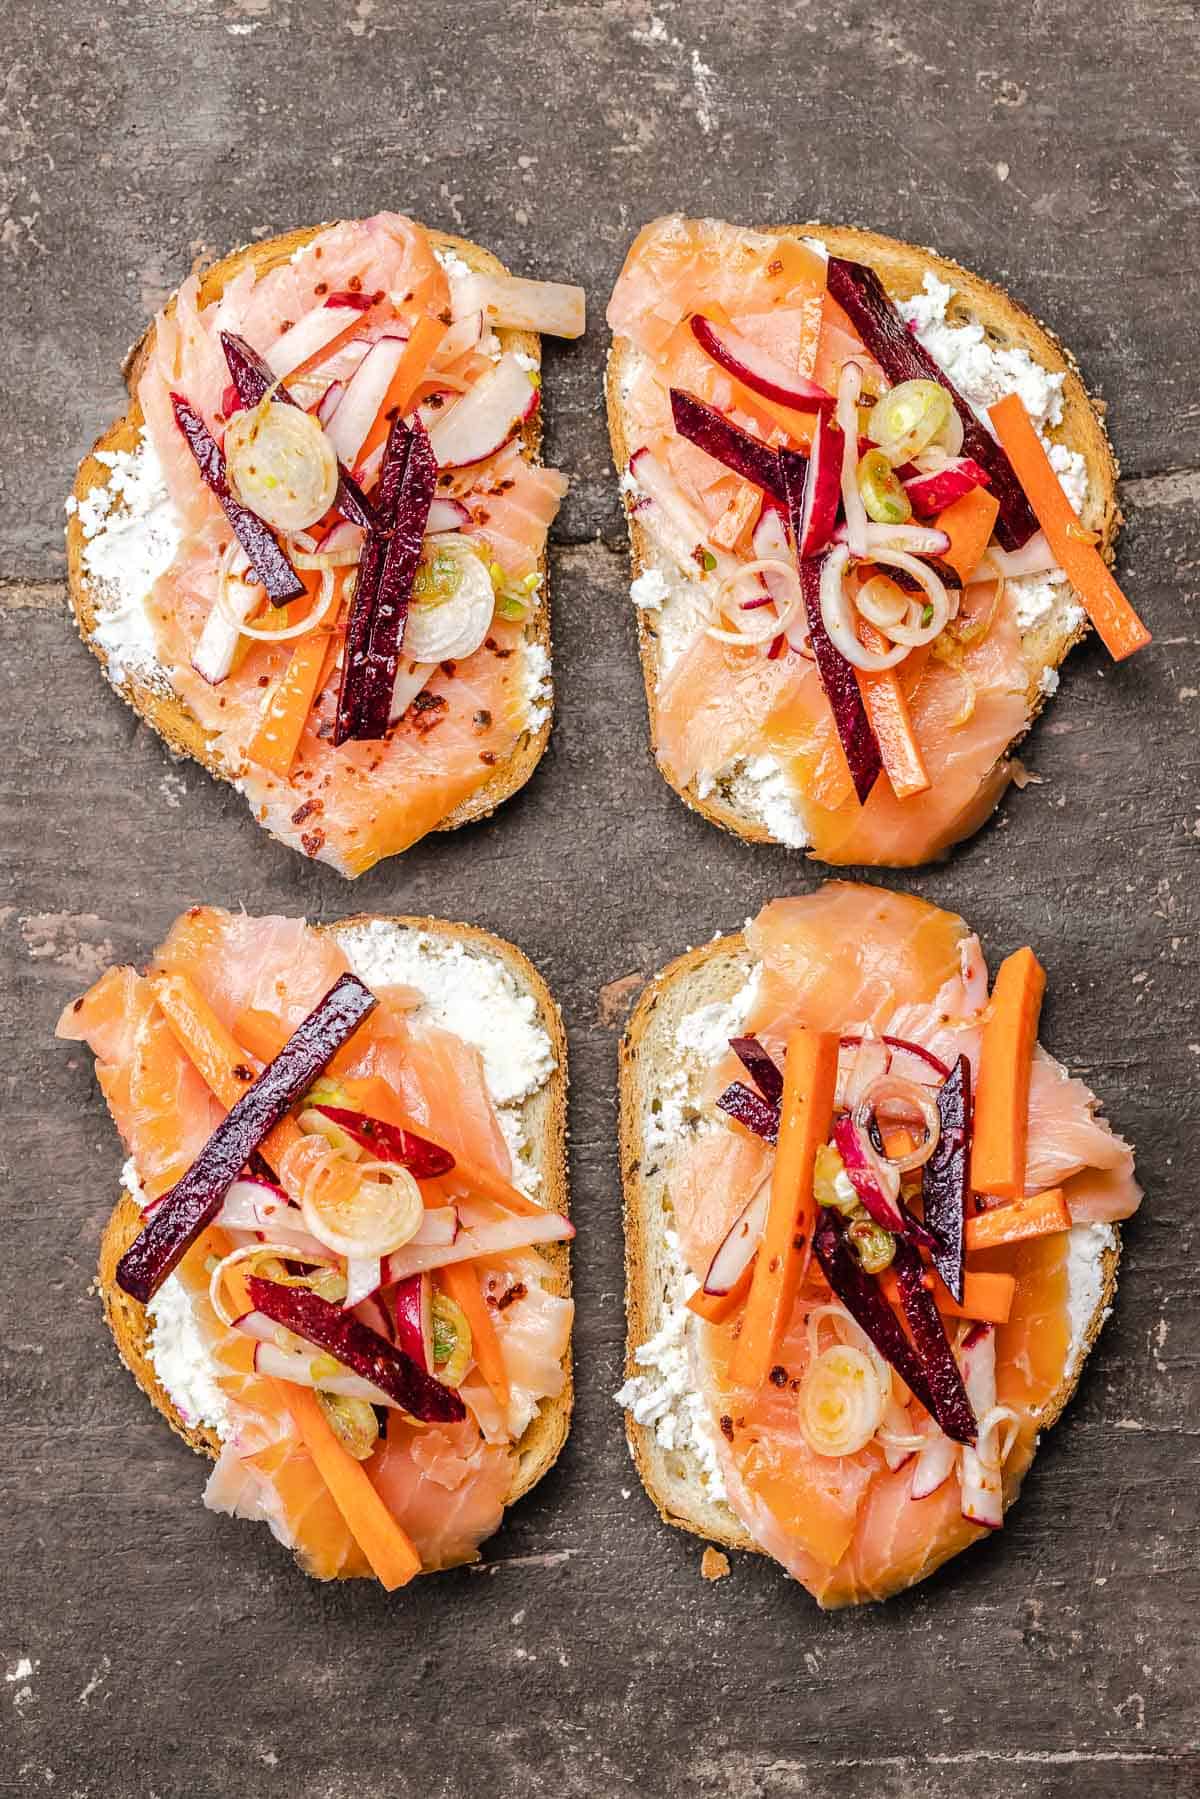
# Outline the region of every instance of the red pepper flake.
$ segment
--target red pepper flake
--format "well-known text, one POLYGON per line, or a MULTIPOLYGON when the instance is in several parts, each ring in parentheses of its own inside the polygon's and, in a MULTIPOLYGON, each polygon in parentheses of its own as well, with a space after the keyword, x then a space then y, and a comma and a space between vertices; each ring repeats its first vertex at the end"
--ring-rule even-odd
POLYGON ((500 646, 495 639, 489 636, 485 641, 484 647, 500 660, 508 659, 514 653, 511 647, 505 648, 500 646))
POLYGON ((315 285, 314 292, 317 296, 324 296, 328 291, 328 282, 322 281, 315 285))
POLYGON ((732 1443, 734 1436, 734 1423, 732 1417, 728 1415, 722 1415, 719 1422, 721 1431, 728 1441, 732 1443))
POLYGON ((292 815, 291 822, 297 826, 304 823, 313 814, 323 812, 323 801, 318 798, 311 798, 299 806, 292 815))
POLYGON ((786 1369, 781 1365, 776 1365, 770 1370, 769 1379, 774 1386, 781 1388, 787 1386, 789 1377, 786 1369))
POLYGON ((517 1280, 502 1294, 495 1301, 495 1308, 501 1312, 527 1295, 527 1287, 523 1282, 517 1280))
POLYGON ((473 716, 473 721, 477 728, 484 730, 489 728, 492 723, 492 714, 488 709, 481 709, 475 712, 473 716))
POLYGON ((456 673, 456 663, 452 660, 445 660, 440 663, 441 671, 448 677, 454 677, 456 673))
POLYGON ((783 273, 783 262, 779 259, 774 259, 768 265, 768 273, 774 276, 783 273))
POLYGON ((496 762, 497 758, 495 753, 491 751, 480 752, 479 760, 487 766, 493 766, 496 762))
POLYGON ((425 690, 416 696, 410 706, 408 714, 415 729, 423 735, 427 733, 442 722, 442 714, 448 710, 448 703, 445 697, 425 690))
POLYGON ((478 525, 485 525, 489 520, 490 514, 486 508, 480 507, 476 507, 472 512, 473 521, 478 525))
POLYGON ((253 1081, 255 1077, 253 1071, 244 1064, 239 1063, 231 1071, 234 1079, 244 1082, 248 1082, 253 1081))
POLYGON ((319 829, 301 836, 301 841, 305 854, 311 858, 315 858, 323 847, 326 839, 324 831, 319 829))
POLYGON ((347 284, 349 291, 357 293, 362 291, 362 282, 360 277, 356 275, 350 278, 347 284))

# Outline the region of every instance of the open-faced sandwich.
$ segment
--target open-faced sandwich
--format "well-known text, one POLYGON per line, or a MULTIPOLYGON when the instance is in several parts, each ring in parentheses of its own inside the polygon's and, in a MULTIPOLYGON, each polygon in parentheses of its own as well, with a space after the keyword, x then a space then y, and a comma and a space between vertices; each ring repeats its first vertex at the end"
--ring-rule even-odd
POLYGON ((188 278, 128 358, 129 408, 82 461, 68 505, 68 587, 79 628, 116 689, 172 746, 239 787, 260 823, 283 841, 353 877, 426 835, 486 815, 526 781, 547 743, 551 700, 545 542, 567 480, 540 465, 540 331, 574 338, 585 328, 582 289, 514 279, 481 247, 388 213, 259 242, 188 278))
POLYGON ((641 652, 655 754, 666 777, 691 807, 748 839, 804 847, 831 864, 908 865, 926 862, 981 825, 1012 778, 1010 751, 1058 683, 1057 667, 1091 620, 1117 658, 1148 640, 1108 570, 1117 525, 1116 466, 1101 422, 1069 357, 1046 330, 1000 290, 941 257, 866 231, 816 226, 757 232, 674 216, 647 225, 631 249, 607 310, 614 336, 607 386, 611 439, 629 519, 641 652))
POLYGON ((1002 962, 990 993, 979 942, 961 919, 913 897, 837 882, 805 897, 773 901, 739 934, 720 938, 670 964, 648 987, 631 1021, 622 1056, 621 1143, 627 1227, 628 1379, 619 1396, 640 1475, 665 1520, 726 1545, 769 1553, 827 1608, 890 1596, 1003 1523, 1033 1457, 1039 1436, 1063 1411, 1114 1296, 1120 1225, 1141 1203, 1130 1149, 1097 1113, 1097 1098, 1036 1043, 1044 974, 1028 947, 1002 962))
POLYGON ((123 1192, 104 1233, 98 1285, 119 1353, 147 1396, 191 1446, 217 1460, 203 1497, 212 1510, 264 1521, 308 1573, 322 1579, 373 1575, 390 1589, 421 1573, 473 1560, 506 1511, 555 1461, 569 1428, 571 1321, 565 1155, 565 1042, 557 1009, 537 972, 515 948, 477 929, 430 919, 359 917, 328 927, 196 907, 178 920, 147 973, 116 966, 63 1012, 58 1035, 93 1048, 100 1085, 129 1152, 123 1192))

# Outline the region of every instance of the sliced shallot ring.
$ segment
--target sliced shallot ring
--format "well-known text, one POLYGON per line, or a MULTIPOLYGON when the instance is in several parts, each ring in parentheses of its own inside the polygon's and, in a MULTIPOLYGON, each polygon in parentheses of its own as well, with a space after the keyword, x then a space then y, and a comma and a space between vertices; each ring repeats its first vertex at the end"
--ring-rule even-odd
POLYGON ((388 1256, 407 1245, 419 1230, 425 1207, 416 1179, 402 1165, 374 1160, 350 1163, 338 1158, 342 1171, 352 1171, 358 1183, 350 1217, 344 1217, 343 1205, 335 1203, 326 1209, 334 1214, 332 1218, 322 1211, 320 1189, 322 1179, 332 1165, 325 1161, 310 1171, 299 1199, 306 1228, 336 1254, 351 1259, 388 1256), (371 1217, 371 1200, 377 1200, 375 1219, 371 1217), (352 1213, 362 1212, 361 1223, 352 1213))
POLYGON ((906 1077, 888 1072, 874 1078, 864 1090, 853 1110, 853 1119, 860 1136, 866 1141, 873 1154, 878 1154, 870 1142, 870 1128, 879 1106, 889 1100, 899 1099, 919 1114, 926 1128, 926 1139, 911 1151, 897 1157, 883 1156, 883 1163, 902 1174, 923 1166, 932 1154, 940 1138, 940 1117, 932 1089, 906 1077))
MULTIPOLYGON (((780 633, 789 630, 797 609, 802 603, 802 590, 795 566, 773 558, 761 558, 741 565, 723 581, 718 593, 718 608, 732 606, 734 592, 743 578, 770 575, 774 581, 783 581, 791 590, 783 604, 783 612, 773 611, 765 616, 751 629, 730 631, 709 625, 706 633, 716 640, 736 645, 765 643, 780 633)), ((760 597, 759 605, 765 614, 768 605, 780 606, 780 598, 774 591, 769 590, 760 597)))
MULTIPOLYGON (((221 1287, 226 1271, 239 1262, 272 1255, 285 1262, 297 1260, 297 1246, 268 1240, 243 1245, 235 1249, 219 1261, 210 1277, 208 1297, 213 1311, 226 1328, 235 1328, 239 1317, 244 1317, 245 1313, 234 1314, 227 1310, 221 1292, 221 1287)), ((336 1258, 331 1255, 326 1266, 337 1267, 336 1258)))
POLYGON ((899 568, 910 575, 925 592, 934 614, 927 625, 911 630, 906 624, 889 627, 888 635, 907 648, 931 642, 945 629, 951 615, 950 597, 945 586, 932 568, 917 557, 900 550, 877 548, 870 552, 872 560, 883 565, 899 568))
POLYGON ((848 544, 838 544, 825 554, 820 579, 820 598, 821 618, 828 636, 843 658, 857 668, 870 672, 884 670, 898 665, 909 654, 909 646, 898 644, 890 651, 878 652, 867 649, 859 640, 852 618, 852 603, 845 589, 844 577, 850 554, 848 544))
MULTIPOLYGON (((268 643, 284 642, 303 636, 322 624, 336 597, 336 585, 333 572, 327 569, 322 571, 320 592, 317 603, 301 621, 275 630, 262 629, 245 622, 238 624, 239 633, 253 640, 268 643)), ((236 621, 226 595, 224 571, 218 589, 217 603, 232 625, 236 621)))

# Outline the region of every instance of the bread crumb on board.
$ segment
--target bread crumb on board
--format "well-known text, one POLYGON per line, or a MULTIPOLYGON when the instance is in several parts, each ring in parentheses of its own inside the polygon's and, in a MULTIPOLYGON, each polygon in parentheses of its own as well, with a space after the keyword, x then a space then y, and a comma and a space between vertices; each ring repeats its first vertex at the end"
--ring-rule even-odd
POLYGON ((730 1574, 731 1566, 728 1557, 721 1551, 711 1546, 705 1548, 701 1561, 701 1572, 703 1579, 711 1583, 721 1580, 730 1574))

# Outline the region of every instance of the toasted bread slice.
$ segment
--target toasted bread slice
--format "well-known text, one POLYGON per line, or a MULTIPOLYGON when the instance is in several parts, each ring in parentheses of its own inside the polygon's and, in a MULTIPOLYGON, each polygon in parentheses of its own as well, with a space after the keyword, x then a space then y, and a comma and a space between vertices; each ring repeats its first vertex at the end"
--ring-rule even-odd
MULTIPOLYGON (((620 1049, 620 1150, 624 1200, 627 1328, 626 1377, 639 1373, 634 1353, 661 1330, 678 1299, 682 1268, 667 1235, 672 1226, 667 1148, 655 1145, 654 1121, 670 1089, 678 1106, 679 1050, 675 1036, 683 1019, 698 1008, 729 1003, 749 978, 754 964, 743 932, 717 938, 669 963, 645 988, 629 1021, 620 1049)), ((627 1438, 641 1481, 665 1522, 725 1547, 764 1553, 732 1509, 708 1491, 703 1464, 692 1443, 663 1447, 652 1424, 641 1424, 626 1412, 627 1438)), ((1042 1417, 1042 1429, 1054 1424, 1073 1394, 1087 1356, 1098 1335, 1114 1297, 1120 1249, 1119 1226, 1076 1225, 1072 1232, 1072 1345, 1067 1368, 1042 1417)), ((683 1103, 682 1130, 696 1129, 701 1113, 683 1103)), ((688 1072, 698 1080, 702 1071, 696 1065, 688 1072)))
MULTIPOLYGON (((1062 422, 1049 434, 1053 441, 1082 454, 1087 470, 1087 493, 1081 516, 1085 527, 1099 534, 1099 548, 1111 562, 1120 520, 1116 488, 1119 469, 1097 404, 1088 394, 1073 358, 1051 331, 1002 289, 935 252, 863 229, 812 224, 762 227, 761 232, 795 238, 818 237, 833 254, 872 265, 895 301, 920 293, 927 270, 955 290, 946 318, 953 324, 979 323, 991 347, 1024 349, 1041 368, 1064 375, 1062 422)), ((1049 614, 1021 633, 1027 681, 1027 717, 1016 744, 1034 721, 1053 686, 1044 679, 1090 629, 1073 590, 1063 582, 1049 614)), ((736 784, 718 778, 711 791, 702 794, 695 781, 679 787, 664 767, 662 772, 691 809, 751 842, 780 841, 738 793, 736 784)), ((607 362, 606 395, 611 446, 618 475, 626 473, 634 449, 621 395, 640 354, 630 340, 616 336, 607 362)), ((658 752, 657 694, 661 675, 660 632, 655 612, 638 608, 638 633, 652 744, 661 768, 658 752)), ((655 541, 633 511, 627 511, 633 578, 650 571, 677 578, 675 562, 655 541)))
MULTIPOLYGON (((313 927, 333 934, 374 921, 391 925, 398 931, 418 930, 440 943, 462 942, 470 955, 501 962, 522 992, 534 998, 539 1022, 551 1041, 556 1066, 548 1078, 520 1107, 520 1119, 532 1166, 540 1177, 539 1197, 549 1210, 569 1212, 566 1151, 567 1043, 559 1009, 540 973, 516 946, 477 927, 427 917, 356 915, 336 924, 313 927)), ((185 1422, 157 1374, 151 1352, 151 1324, 145 1308, 116 1285, 116 1263, 142 1228, 142 1217, 136 1202, 123 1190, 101 1239, 97 1287, 119 1356, 151 1403, 194 1451, 216 1460, 221 1441, 210 1425, 185 1422)), ((558 1398, 543 1400, 516 1447, 516 1464, 505 1506, 515 1503, 545 1475, 557 1459, 569 1430, 574 1399, 570 1349, 563 1357, 565 1384, 558 1398)), ((569 1246, 554 1242, 538 1248, 549 1267, 548 1288, 561 1297, 571 1296, 569 1246)))
MULTIPOLYGON (((144 421, 136 390, 153 345, 153 323, 128 353, 122 369, 130 399, 129 410, 103 433, 79 465, 72 491, 76 505, 66 527, 68 596, 81 637, 99 660, 116 692, 161 736, 175 755, 192 757, 217 778, 237 784, 239 769, 227 767, 214 750, 212 737, 163 674, 152 677, 119 665, 112 668, 105 646, 97 640, 98 602, 109 596, 95 590, 84 566, 85 538, 78 509, 95 489, 108 487, 113 472, 96 458, 99 453, 136 451, 144 421)), ((468 796, 434 828, 445 832, 489 815, 526 783, 544 753, 551 728, 552 686, 546 680, 542 723, 522 733, 512 753, 497 765, 487 781, 468 796)), ((286 262, 328 227, 328 223, 292 231, 239 249, 214 264, 201 278, 201 305, 214 303, 237 274, 249 266, 257 277, 286 262)), ((492 253, 469 240, 431 229, 428 234, 433 250, 451 252, 478 274, 503 274, 508 272, 492 253)), ((524 627, 524 643, 551 653, 548 561, 544 553, 539 564, 543 604, 531 611, 524 627)), ((541 338, 535 332, 498 327, 496 333, 503 349, 522 353, 540 366, 541 338)), ((542 429, 539 407, 521 429, 520 439, 526 460, 539 463, 542 429)), ((169 313, 175 305, 174 296, 166 304, 169 313)))

